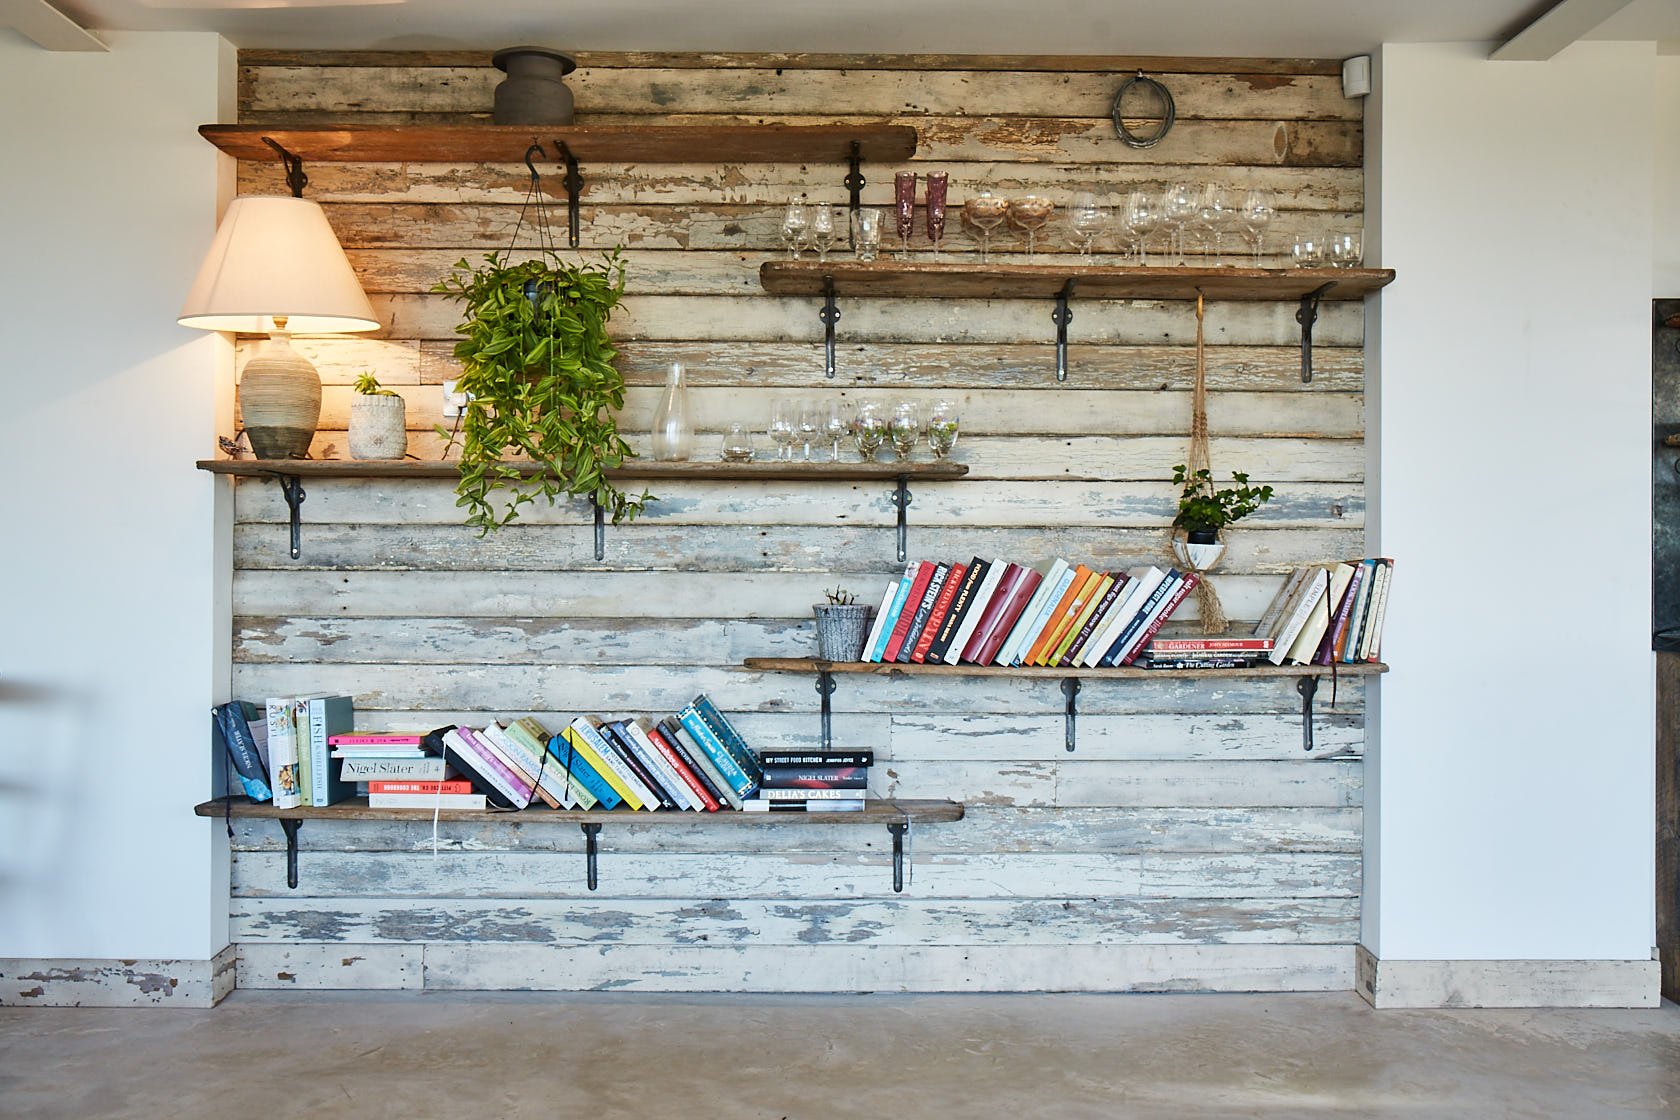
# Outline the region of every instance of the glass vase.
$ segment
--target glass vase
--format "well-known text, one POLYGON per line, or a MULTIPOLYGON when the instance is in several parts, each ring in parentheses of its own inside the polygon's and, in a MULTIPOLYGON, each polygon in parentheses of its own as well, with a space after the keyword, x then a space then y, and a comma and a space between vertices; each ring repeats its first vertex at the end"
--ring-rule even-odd
POLYGON ((680 363, 671 363, 665 388, 655 412, 651 432, 651 452, 655 461, 685 461, 690 457, 693 441, 684 370, 680 363))

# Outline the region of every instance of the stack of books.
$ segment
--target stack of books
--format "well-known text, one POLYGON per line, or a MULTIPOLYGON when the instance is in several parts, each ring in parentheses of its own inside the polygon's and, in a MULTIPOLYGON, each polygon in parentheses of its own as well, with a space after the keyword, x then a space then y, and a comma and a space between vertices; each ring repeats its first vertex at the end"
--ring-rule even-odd
POLYGON ((1370 558, 1302 568, 1292 572, 1256 626, 1255 636, 1270 639, 1273 645, 1266 658, 1273 664, 1320 664, 1370 662, 1379 660, 1393 561, 1386 558, 1370 558))
MULTIPOLYGON (((275 808, 326 807, 353 795, 354 785, 347 785, 330 767, 330 737, 351 730, 354 722, 352 697, 319 695, 299 698, 270 698, 266 703, 264 716, 266 763, 275 808)), ((241 781, 248 780, 241 768, 241 781)), ((228 720, 222 720, 225 734, 228 720)), ((217 711, 229 711, 229 705, 217 711)))
POLYGON ((1058 559, 1047 573, 999 559, 990 561, 975 557, 967 563, 913 562, 885 590, 861 660, 879 662, 1095 668, 1130 664, 1198 583, 1198 575, 1151 567, 1145 573, 1104 572, 1058 559))
POLYGON ((332 758, 339 763, 341 780, 365 791, 371 808, 421 808, 484 809, 486 802, 444 759, 427 754, 422 748, 424 735, 394 732, 358 732, 329 736, 329 743, 333 748, 332 758))
POLYGON ((763 777, 761 785, 754 795, 744 799, 743 808, 749 811, 788 811, 833 812, 861 811, 865 808, 869 768, 873 762, 873 751, 815 750, 765 751, 761 757, 763 777))
POLYGON ((1242 637, 1157 637, 1146 643, 1135 663, 1145 669, 1247 668, 1268 657, 1274 645, 1271 638, 1258 636, 1242 637))

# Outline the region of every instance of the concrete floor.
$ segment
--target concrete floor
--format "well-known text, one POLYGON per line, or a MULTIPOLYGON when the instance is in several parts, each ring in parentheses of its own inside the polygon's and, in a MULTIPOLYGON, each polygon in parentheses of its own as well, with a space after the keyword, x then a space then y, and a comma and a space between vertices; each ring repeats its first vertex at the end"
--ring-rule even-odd
POLYGON ((238 992, 215 1010, 0 1009, 0 1117, 214 1117, 475 1117, 918 1118, 1393 1117, 1680 1117, 1680 1008, 1640 1011, 1373 1011, 1353 994, 1263 995, 701 997, 609 994, 320 995, 238 992))

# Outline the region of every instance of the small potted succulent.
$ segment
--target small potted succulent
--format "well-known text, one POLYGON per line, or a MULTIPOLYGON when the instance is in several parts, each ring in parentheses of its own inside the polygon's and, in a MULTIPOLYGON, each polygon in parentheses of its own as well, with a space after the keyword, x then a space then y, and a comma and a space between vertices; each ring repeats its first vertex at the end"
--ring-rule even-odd
POLYGON ((1215 563, 1224 550, 1220 535, 1225 527, 1252 513, 1273 496, 1273 486, 1248 486, 1249 476, 1241 472, 1232 472, 1238 486, 1221 490, 1215 487, 1209 469, 1204 468, 1191 472, 1182 464, 1174 467, 1173 482, 1181 486, 1181 496, 1176 515, 1172 523, 1174 550, 1182 560, 1201 571, 1215 563), (1187 539, 1181 543, 1176 535, 1182 529, 1187 539))
POLYGON ((856 661, 861 658, 863 644, 867 636, 872 609, 869 605, 858 602, 854 594, 841 588, 824 591, 826 602, 812 605, 816 620, 819 660, 833 662, 856 661))
POLYGON ((364 372, 355 382, 355 395, 352 401, 348 435, 350 454, 360 460, 403 459, 407 449, 405 400, 391 390, 382 388, 372 372, 364 372))

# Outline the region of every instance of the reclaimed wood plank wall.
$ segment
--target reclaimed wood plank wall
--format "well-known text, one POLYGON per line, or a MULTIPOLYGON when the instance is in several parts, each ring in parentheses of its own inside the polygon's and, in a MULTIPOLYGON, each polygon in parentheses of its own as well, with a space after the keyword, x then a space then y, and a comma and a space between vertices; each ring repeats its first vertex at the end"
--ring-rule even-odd
MULTIPOLYGON (((834 698, 836 742, 879 752, 872 794, 962 799, 968 819, 915 830, 910 889, 892 894, 889 837, 862 826, 608 827, 597 894, 585 891, 579 830, 509 821, 442 827, 435 859, 430 825, 307 822, 299 891, 284 889, 284 850, 273 822, 245 822, 235 844, 233 922, 242 986, 794 990, 1295 989, 1352 987, 1360 892, 1363 686, 1344 680, 1334 709, 1320 702, 1315 752, 1301 751, 1300 701, 1289 681, 1085 682, 1077 753, 1063 751, 1062 696, 1053 684, 973 677, 949 682, 843 679, 834 698)), ((301 562, 286 555, 285 508, 272 485, 240 483, 235 544, 236 694, 353 693, 363 724, 417 728, 533 711, 551 724, 581 712, 666 713, 706 690, 757 744, 812 744, 819 700, 810 679, 742 671, 741 657, 813 653, 809 603, 838 581, 873 599, 895 572, 892 505, 881 485, 670 484, 639 523, 609 531, 606 561, 595 562, 586 508, 540 510, 485 540, 463 527, 447 483, 368 481, 311 485, 301 562)), ((1186 457, 1195 323, 1189 304, 1075 302, 1069 380, 1054 382, 1048 303, 1019 301, 843 301, 839 378, 825 381, 815 303, 761 293, 756 266, 778 253, 777 219, 789 196, 840 205, 842 167, 731 164, 723 151, 712 164, 587 166, 582 229, 587 250, 627 247, 630 293, 614 326, 630 391, 621 422, 639 447, 669 361, 686 363, 706 455, 732 418, 762 426, 777 395, 961 401, 968 481, 915 486, 909 545, 915 558, 1007 557, 1045 567, 1057 555, 1111 568, 1154 562, 1173 508, 1172 466, 1186 457)), ((975 191, 1108 194, 1183 180, 1272 188, 1282 210, 1269 243, 1285 248, 1297 229, 1358 228, 1362 206, 1361 103, 1342 98, 1336 64, 1304 61, 589 54, 573 77, 580 122, 820 122, 890 118, 919 128, 916 169, 949 171, 954 205, 975 191), (1173 90, 1179 124, 1157 148, 1134 151, 1114 138, 1107 109, 1118 84, 1141 63, 1173 90)), ((1292 565, 1363 552, 1362 312, 1356 304, 1323 307, 1312 384, 1301 383, 1292 305, 1211 303, 1207 312, 1213 467, 1277 486, 1277 498, 1236 533, 1218 583, 1235 618, 1255 618, 1292 565)), ((432 458, 457 309, 426 291, 455 259, 507 246, 527 180, 522 166, 313 164, 308 195, 323 203, 387 328, 368 338, 301 339, 328 384, 317 457, 343 457, 351 380, 367 369, 407 398, 413 451, 432 458)), ((483 121, 498 74, 477 55, 242 53, 241 120, 276 123, 483 121)), ((277 164, 241 163, 242 191, 283 191, 277 164)), ((867 166, 866 204, 890 205, 892 167, 867 166)), ((977 253, 952 220, 948 251, 977 253)))

